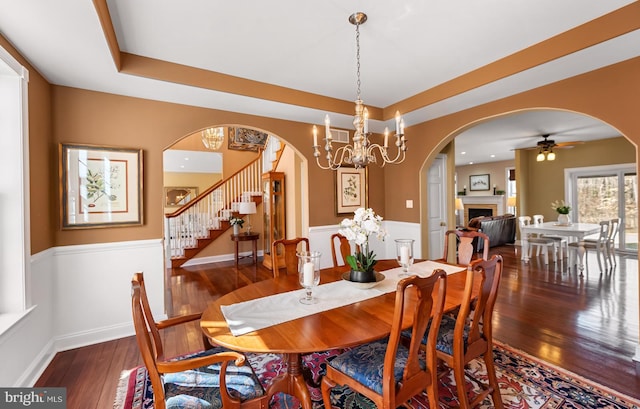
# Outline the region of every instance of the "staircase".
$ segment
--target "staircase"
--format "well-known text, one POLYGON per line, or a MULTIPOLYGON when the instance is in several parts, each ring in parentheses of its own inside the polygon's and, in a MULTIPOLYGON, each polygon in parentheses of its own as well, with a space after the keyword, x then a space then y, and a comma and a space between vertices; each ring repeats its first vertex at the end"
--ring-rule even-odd
POLYGON ((165 216, 165 251, 169 258, 172 268, 179 267, 196 255, 231 227, 229 221, 231 217, 245 217, 238 212, 239 202, 254 201, 258 205, 263 201, 262 182, 262 174, 276 169, 278 163, 286 146, 276 137, 270 134, 266 144, 259 157, 226 179, 220 181, 203 192, 194 199, 174 212, 165 216))
POLYGON ((170 258, 172 267, 179 267, 198 253, 230 228, 229 219, 234 216, 239 217, 246 216, 238 212, 238 203, 244 201, 253 201, 260 205, 262 198, 261 175, 263 170, 262 155, 228 178, 220 181, 199 195, 184 206, 172 213, 165 215, 166 253, 170 258))

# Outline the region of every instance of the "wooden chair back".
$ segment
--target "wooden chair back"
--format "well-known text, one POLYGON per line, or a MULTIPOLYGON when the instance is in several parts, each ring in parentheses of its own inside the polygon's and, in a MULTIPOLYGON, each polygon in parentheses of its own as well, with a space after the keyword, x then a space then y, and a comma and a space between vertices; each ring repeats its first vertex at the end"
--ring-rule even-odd
POLYGON ((443 313, 446 290, 446 273, 438 268, 430 277, 422 278, 414 275, 401 280, 397 285, 395 296, 395 306, 390 335, 387 341, 379 340, 356 348, 363 348, 365 354, 372 350, 385 351, 383 361, 376 359, 375 365, 370 358, 357 358, 358 362, 348 366, 350 369, 363 371, 353 376, 329 365, 322 382, 322 393, 325 407, 331 406, 330 390, 337 385, 346 385, 355 391, 369 398, 381 409, 394 409, 404 404, 411 398, 427 389, 430 407, 438 408, 438 394, 436 346, 437 336, 443 313), (412 324, 411 330, 412 335, 408 348, 402 333, 408 319, 412 324), (427 337, 427 346, 425 351, 426 369, 420 363, 422 337, 427 337), (395 372, 399 363, 395 361, 399 355, 404 357, 402 378, 397 380, 395 372), (355 378, 367 378, 363 383, 355 378))
MULTIPOLYGON (((284 269, 284 275, 298 274, 298 264, 297 251, 310 251, 309 241, 308 238, 302 237, 291 239, 285 239, 277 240, 272 243, 272 257, 276 260, 278 254, 284 254, 284 260, 285 264, 284 269)), ((278 263, 274 263, 272 269, 275 278, 278 278, 282 273, 278 263)))
MULTIPOLYGON (((219 386, 213 386, 219 389, 223 409, 237 409, 241 407, 240 401, 230 395, 225 382, 228 365, 234 362, 239 366, 244 364, 245 358, 242 354, 232 351, 224 351, 204 356, 168 361, 163 357, 163 348, 158 326, 151 316, 142 273, 135 273, 131 281, 132 291, 132 315, 136 338, 143 362, 146 367, 152 385, 154 397, 154 409, 166 409, 166 403, 165 386, 163 380, 165 374, 187 371, 211 365, 219 365, 219 386)), ((249 409, 261 409, 266 408, 268 401, 268 395, 247 401, 241 405, 249 409)), ((166 325, 171 326, 182 323, 179 319, 166 325)))
POLYGON ((337 267, 346 265, 346 256, 351 255, 351 246, 349 240, 344 236, 338 233, 336 233, 331 236, 331 246, 333 266, 337 267), (337 254, 339 250, 340 255, 342 258, 342 263, 339 264, 337 254))
MULTIPOLYGON (((471 263, 468 268, 463 300, 455 320, 455 326, 453 332, 453 344, 452 353, 448 353, 438 349, 437 356, 455 371, 463 371, 466 364, 473 359, 482 356, 486 366, 489 380, 487 385, 483 385, 483 391, 469 404, 464 383, 457 388, 461 407, 474 407, 481 402, 491 393, 495 407, 503 407, 493 362, 492 316, 498 293, 499 285, 503 269, 503 260, 501 255, 495 255, 488 260, 476 260, 471 263), (479 285, 479 294, 474 294, 474 288, 479 285)), ((464 380, 464 373, 455 375, 456 383, 460 380, 464 380)))
POLYGON ((475 237, 479 240, 483 240, 484 244, 483 248, 482 259, 487 260, 490 243, 489 242, 489 237, 484 233, 476 231, 454 230, 450 230, 445 233, 444 252, 444 260, 448 260, 449 242, 453 241, 450 237, 454 237, 457 245, 457 254, 456 263, 463 265, 468 265, 471 261, 475 253, 475 249, 473 244, 475 237))

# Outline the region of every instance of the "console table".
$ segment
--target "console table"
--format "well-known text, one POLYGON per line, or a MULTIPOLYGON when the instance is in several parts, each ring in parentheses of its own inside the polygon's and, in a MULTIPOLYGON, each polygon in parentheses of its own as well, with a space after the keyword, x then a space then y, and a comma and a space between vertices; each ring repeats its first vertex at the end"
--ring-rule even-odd
POLYGON ((239 258, 244 258, 239 256, 239 243, 242 241, 252 241, 253 245, 253 261, 257 266, 257 242, 259 238, 259 233, 248 233, 244 232, 246 233, 241 233, 237 235, 233 234, 230 235, 231 239, 235 244, 235 265, 237 269, 239 258))

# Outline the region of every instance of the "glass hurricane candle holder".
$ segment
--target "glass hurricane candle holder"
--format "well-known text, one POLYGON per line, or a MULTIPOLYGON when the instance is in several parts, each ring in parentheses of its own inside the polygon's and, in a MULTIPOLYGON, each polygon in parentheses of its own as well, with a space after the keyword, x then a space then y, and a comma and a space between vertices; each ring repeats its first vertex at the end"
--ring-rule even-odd
POLYGON ((401 277, 405 277, 409 275, 408 270, 409 270, 409 266, 413 264, 414 259, 413 248, 413 244, 415 240, 411 239, 396 239, 397 260, 398 264, 402 267, 402 272, 400 275, 401 277))
POLYGON ((321 253, 316 251, 317 252, 297 252, 298 262, 299 284, 305 289, 306 295, 299 300, 302 304, 313 304, 318 302, 318 300, 312 296, 312 289, 320 283, 320 259, 321 253))

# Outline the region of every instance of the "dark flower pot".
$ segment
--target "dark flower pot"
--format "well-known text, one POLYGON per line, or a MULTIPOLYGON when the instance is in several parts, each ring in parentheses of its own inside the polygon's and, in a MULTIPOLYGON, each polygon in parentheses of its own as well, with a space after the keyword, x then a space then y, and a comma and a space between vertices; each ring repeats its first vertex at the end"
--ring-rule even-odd
POLYGON ((350 281, 355 282, 367 283, 376 281, 375 272, 373 271, 365 272, 361 271, 357 271, 351 270, 350 275, 349 277, 350 281))

